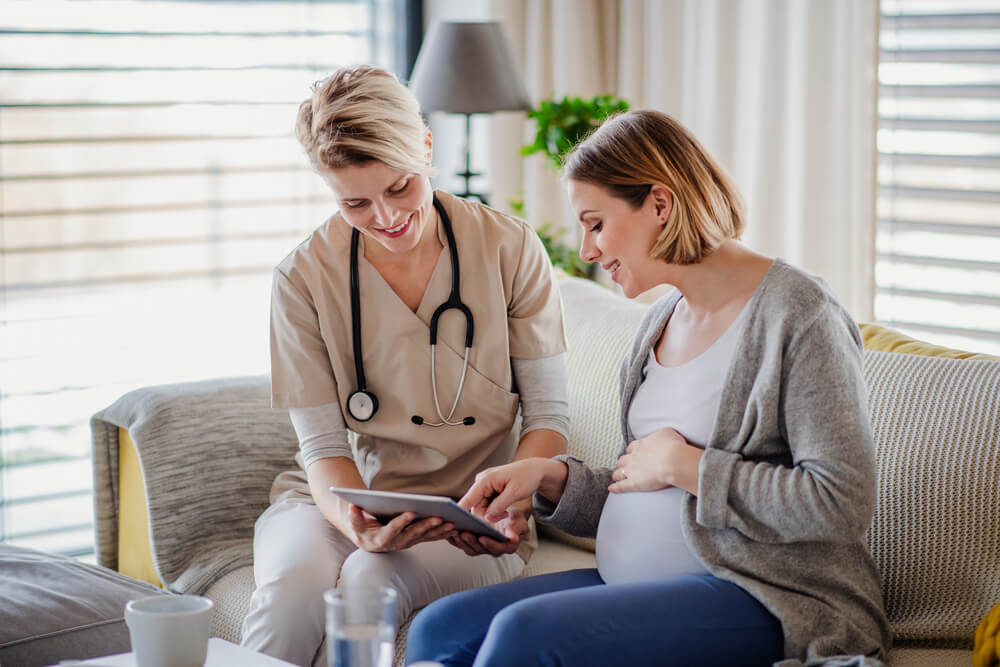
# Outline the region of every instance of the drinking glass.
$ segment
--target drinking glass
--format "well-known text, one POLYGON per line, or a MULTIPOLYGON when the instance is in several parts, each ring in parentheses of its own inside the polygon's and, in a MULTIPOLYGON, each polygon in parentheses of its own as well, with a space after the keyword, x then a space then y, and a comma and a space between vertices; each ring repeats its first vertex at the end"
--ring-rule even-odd
POLYGON ((324 592, 329 667, 392 667, 393 662, 398 593, 392 587, 358 586, 345 589, 332 589, 324 592))

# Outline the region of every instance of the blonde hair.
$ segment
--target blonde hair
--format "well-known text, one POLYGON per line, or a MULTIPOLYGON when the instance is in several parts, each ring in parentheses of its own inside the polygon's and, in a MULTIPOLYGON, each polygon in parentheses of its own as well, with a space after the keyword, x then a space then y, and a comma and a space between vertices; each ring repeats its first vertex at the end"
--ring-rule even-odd
POLYGON ((614 196, 626 200, 635 208, 642 206, 654 184, 662 184, 672 193, 673 203, 667 222, 649 253, 651 257, 675 264, 692 264, 700 262, 725 240, 739 238, 745 227, 745 205, 741 195, 728 175, 685 127, 668 115, 653 110, 638 110, 610 117, 595 131, 575 147, 565 161, 564 178, 590 183, 604 187, 614 196))
POLYGON ((311 97, 300 104, 296 121, 295 131, 314 168, 319 171, 363 164, 372 161, 378 161, 398 171, 433 176, 436 172, 429 163, 426 141, 428 129, 421 116, 419 104, 413 94, 390 72, 368 65, 340 68, 326 78, 313 84, 311 97))

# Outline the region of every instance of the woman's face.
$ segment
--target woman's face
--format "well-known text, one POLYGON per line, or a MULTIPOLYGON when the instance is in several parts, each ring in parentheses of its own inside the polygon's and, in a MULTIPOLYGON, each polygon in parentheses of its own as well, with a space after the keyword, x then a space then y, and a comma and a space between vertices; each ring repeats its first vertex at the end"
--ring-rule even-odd
POLYGON ((433 207, 433 192, 428 178, 424 175, 397 171, 378 161, 324 171, 320 174, 332 189, 339 201, 342 216, 348 223, 392 253, 404 253, 412 250, 426 237, 435 235, 435 215, 433 207))
POLYGON ((583 228, 580 255, 584 261, 599 263, 622 288, 625 295, 631 298, 658 284, 657 269, 662 269, 663 261, 650 258, 649 253, 662 229, 663 222, 669 214, 669 207, 664 213, 661 201, 660 210, 652 192, 639 208, 633 208, 629 202, 613 195, 608 189, 588 182, 568 180, 568 197, 583 228))

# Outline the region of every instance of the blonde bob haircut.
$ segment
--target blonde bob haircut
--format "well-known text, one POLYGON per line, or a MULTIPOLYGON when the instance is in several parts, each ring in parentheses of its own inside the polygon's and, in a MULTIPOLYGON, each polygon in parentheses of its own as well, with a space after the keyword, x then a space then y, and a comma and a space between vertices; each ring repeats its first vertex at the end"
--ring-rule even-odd
POLYGON ((426 144, 428 129, 421 116, 419 104, 413 94, 390 72, 367 65, 340 68, 326 78, 313 84, 311 97, 300 104, 295 125, 296 135, 317 172, 378 161, 397 171, 434 177, 435 171, 429 162, 429 150, 426 144))
POLYGON ((662 184, 672 193, 673 203, 667 222, 650 251, 650 257, 674 264, 692 264, 700 262, 725 240, 740 238, 745 226, 745 205, 741 195, 727 174, 685 127, 668 115, 653 110, 639 110, 611 116, 596 130, 574 148, 564 164, 563 178, 604 186, 613 196, 628 201, 635 210, 643 205, 654 184, 662 184))

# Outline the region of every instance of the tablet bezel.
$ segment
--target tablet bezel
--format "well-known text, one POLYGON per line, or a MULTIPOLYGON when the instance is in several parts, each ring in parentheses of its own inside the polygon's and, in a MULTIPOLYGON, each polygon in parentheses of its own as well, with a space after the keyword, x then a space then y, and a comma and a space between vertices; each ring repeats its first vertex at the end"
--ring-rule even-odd
POLYGON ((508 542, 509 538, 482 519, 461 507, 451 498, 444 496, 364 489, 348 488, 332 486, 328 489, 336 495, 361 508, 378 518, 391 518, 408 511, 416 513, 418 519, 437 517, 453 524, 460 531, 483 535, 499 542, 508 542))

